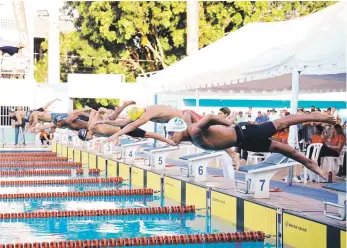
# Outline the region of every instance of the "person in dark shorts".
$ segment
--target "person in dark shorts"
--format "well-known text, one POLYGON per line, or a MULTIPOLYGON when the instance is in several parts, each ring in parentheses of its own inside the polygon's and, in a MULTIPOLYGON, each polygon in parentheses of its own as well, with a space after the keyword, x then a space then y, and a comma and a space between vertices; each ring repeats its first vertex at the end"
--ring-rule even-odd
MULTIPOLYGON (((120 126, 116 124, 111 124, 101 123, 98 121, 102 120, 100 112, 92 110, 90 116, 90 120, 86 129, 80 129, 78 132, 78 137, 84 141, 93 139, 93 136, 100 137, 109 137, 116 133, 120 131, 124 126, 120 126)), ((173 141, 165 138, 155 133, 150 132, 146 132, 145 130, 138 128, 136 129, 126 134, 126 135, 137 138, 152 138, 164 142, 168 144, 173 145, 173 141)))
MULTIPOLYGON (((290 126, 305 122, 323 122, 331 124, 336 123, 335 117, 316 112, 309 115, 298 115, 294 114, 269 122, 256 125, 249 123, 242 123, 232 127, 229 121, 222 117, 213 115, 208 115, 199 121, 194 123, 194 117, 191 113, 187 111, 182 119, 187 123, 188 127, 187 130, 183 131, 185 136, 196 146, 206 150, 224 150, 231 147, 238 146, 247 151, 260 152, 270 152, 279 153, 300 163, 323 178, 325 178, 323 170, 312 160, 307 158, 288 145, 270 139, 276 132, 290 126)), ((176 144, 174 134, 171 132, 171 137, 176 144)), ((170 131, 167 127, 169 134, 170 136, 170 131)))

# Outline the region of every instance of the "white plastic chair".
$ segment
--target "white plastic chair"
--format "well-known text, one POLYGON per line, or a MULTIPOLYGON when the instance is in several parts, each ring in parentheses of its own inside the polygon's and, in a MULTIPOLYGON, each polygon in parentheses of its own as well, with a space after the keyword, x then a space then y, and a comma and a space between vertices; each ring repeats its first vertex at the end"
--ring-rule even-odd
MULTIPOLYGON (((314 161, 318 164, 318 159, 320 152, 321 149, 323 145, 322 143, 313 143, 308 146, 306 152, 306 157, 313 160, 314 161), (311 149, 312 151, 311 157, 310 158, 310 153, 311 149)), ((308 170, 305 166, 304 171, 304 184, 308 183, 307 182, 307 175, 308 173, 311 182, 313 181, 313 177, 314 173, 312 171, 308 171, 308 170)), ((320 181, 320 177, 318 175, 318 182, 320 181)))
POLYGON ((339 166, 343 164, 343 159, 346 148, 344 146, 341 152, 339 157, 323 157, 322 166, 323 169, 326 165, 329 167, 329 171, 338 173, 339 167, 339 166))

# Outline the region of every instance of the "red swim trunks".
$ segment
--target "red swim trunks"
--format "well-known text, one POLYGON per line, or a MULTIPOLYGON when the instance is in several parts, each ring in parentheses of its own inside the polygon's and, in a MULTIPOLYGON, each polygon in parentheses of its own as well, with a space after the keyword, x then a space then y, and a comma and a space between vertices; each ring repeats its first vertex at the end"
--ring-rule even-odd
MULTIPOLYGON (((200 120, 204 117, 200 115, 199 114, 192 110, 190 110, 194 116, 195 116, 199 119, 197 120, 200 120)), ((183 115, 186 111, 188 110, 183 110, 183 115)))

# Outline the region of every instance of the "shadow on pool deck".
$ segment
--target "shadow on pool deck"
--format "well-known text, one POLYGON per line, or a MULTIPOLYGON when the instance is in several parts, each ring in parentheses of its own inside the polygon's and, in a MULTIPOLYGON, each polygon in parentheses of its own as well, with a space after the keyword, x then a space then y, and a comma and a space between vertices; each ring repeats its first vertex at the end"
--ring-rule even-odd
MULTIPOLYGON (((321 189, 313 188, 311 188, 307 186, 302 186, 293 184, 292 186, 288 186, 287 184, 288 183, 271 180, 270 185, 271 188, 279 188, 288 193, 305 197, 321 201, 327 200, 331 202, 337 203, 338 199, 337 194, 321 189)), ((223 172, 222 169, 214 168, 208 168, 207 170, 208 174, 219 176, 223 176, 223 172)), ((167 159, 167 163, 174 164, 184 166, 188 166, 185 162, 174 160, 167 159)), ((237 180, 244 180, 245 178, 245 174, 236 172, 235 176, 237 180)))

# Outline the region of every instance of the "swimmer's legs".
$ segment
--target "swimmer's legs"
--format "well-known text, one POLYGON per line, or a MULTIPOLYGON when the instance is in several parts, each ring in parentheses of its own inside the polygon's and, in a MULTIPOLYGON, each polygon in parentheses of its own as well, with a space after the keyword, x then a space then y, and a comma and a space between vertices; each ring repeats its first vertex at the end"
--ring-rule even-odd
POLYGON ((114 112, 113 114, 109 116, 110 120, 116 120, 123 110, 127 107, 131 105, 136 104, 136 102, 134 101, 125 101, 122 106, 118 107, 120 108, 116 108, 115 107, 114 112))
POLYGON ((276 120, 272 122, 277 130, 280 130, 288 127, 293 125, 300 124, 306 122, 322 122, 331 124, 335 124, 336 122, 335 118, 332 116, 328 115, 318 112, 314 112, 310 114, 292 114, 276 120))
POLYGON ((58 98, 55 98, 55 99, 47 103, 43 108, 44 111, 46 111, 53 103, 57 101, 62 101, 58 98))
POLYGON ((286 144, 271 140, 271 145, 268 152, 272 152, 279 153, 300 163, 304 165, 304 166, 318 175, 323 178, 326 179, 326 177, 322 169, 312 160, 307 158, 303 155, 290 146, 286 144))

